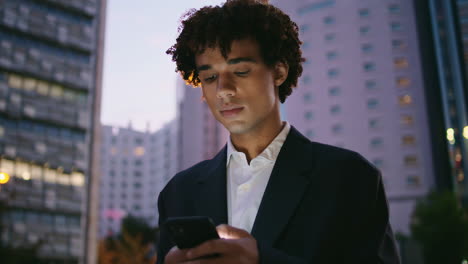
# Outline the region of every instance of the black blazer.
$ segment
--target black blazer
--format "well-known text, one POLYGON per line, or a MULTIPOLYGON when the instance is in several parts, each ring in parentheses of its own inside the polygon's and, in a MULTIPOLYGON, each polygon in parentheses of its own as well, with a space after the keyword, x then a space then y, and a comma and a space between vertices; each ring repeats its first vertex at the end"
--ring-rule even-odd
MULTIPOLYGON (((278 156, 261 202, 251 234, 257 239, 261 263, 309 263, 314 264, 328 263, 352 264, 400 263, 392 231, 389 223, 388 206, 379 171, 357 153, 328 145, 312 142, 292 127, 278 156)), ((160 194, 158 202, 160 227, 168 217, 183 216, 210 216, 216 225, 227 223, 226 156, 226 146, 212 159, 201 162, 173 177, 160 194)), ((158 263, 162 263, 167 252, 173 245, 162 227, 158 249, 158 263)))

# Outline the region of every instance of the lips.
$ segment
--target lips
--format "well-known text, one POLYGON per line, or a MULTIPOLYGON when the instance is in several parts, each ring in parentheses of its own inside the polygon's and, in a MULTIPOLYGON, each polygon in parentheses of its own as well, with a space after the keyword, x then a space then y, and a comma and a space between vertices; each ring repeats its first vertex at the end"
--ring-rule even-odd
POLYGON ((224 110, 220 110, 220 111, 224 118, 225 117, 233 117, 240 113, 244 108, 245 107, 232 107, 224 110))

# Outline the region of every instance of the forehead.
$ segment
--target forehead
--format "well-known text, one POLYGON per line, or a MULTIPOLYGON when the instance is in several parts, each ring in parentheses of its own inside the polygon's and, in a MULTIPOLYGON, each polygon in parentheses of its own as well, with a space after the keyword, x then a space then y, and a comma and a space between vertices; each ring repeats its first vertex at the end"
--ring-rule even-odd
POLYGON ((255 59, 258 61, 261 61, 261 57, 258 43, 256 41, 249 39, 244 39, 240 40, 236 40, 232 41, 229 53, 227 54, 227 58, 224 58, 221 53, 219 46, 212 48, 206 48, 202 53, 195 55, 195 61, 197 66, 208 64, 218 63, 225 62, 230 59, 234 58, 247 57, 255 59))

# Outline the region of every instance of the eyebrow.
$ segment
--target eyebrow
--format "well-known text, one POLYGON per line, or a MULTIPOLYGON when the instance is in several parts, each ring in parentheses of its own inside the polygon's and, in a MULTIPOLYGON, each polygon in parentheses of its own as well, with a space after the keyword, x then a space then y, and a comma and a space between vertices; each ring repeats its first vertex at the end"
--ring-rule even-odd
MULTIPOLYGON (((236 58, 230 59, 226 62, 230 65, 237 64, 243 62, 247 62, 256 63, 258 62, 254 59, 250 57, 238 57, 240 58, 236 58)), ((198 72, 211 69, 212 68, 211 65, 207 64, 199 66, 198 65, 197 70, 198 72)))

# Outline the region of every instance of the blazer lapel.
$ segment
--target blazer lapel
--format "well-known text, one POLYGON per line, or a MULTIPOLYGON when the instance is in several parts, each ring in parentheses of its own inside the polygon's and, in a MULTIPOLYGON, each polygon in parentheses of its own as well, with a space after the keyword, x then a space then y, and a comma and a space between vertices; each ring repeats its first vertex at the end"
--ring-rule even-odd
POLYGON ((197 213, 201 216, 210 216, 216 225, 228 223, 227 211, 226 162, 227 148, 226 146, 207 164, 206 174, 199 177, 196 188, 197 188, 198 196, 196 199, 195 207, 197 213))
POLYGON ((306 157, 307 152, 303 150, 307 140, 292 126, 291 130, 278 156, 261 202, 251 233, 258 241, 267 246, 272 246, 279 236, 299 203, 309 183, 309 179, 305 172, 309 171, 311 166, 311 156, 306 157))

